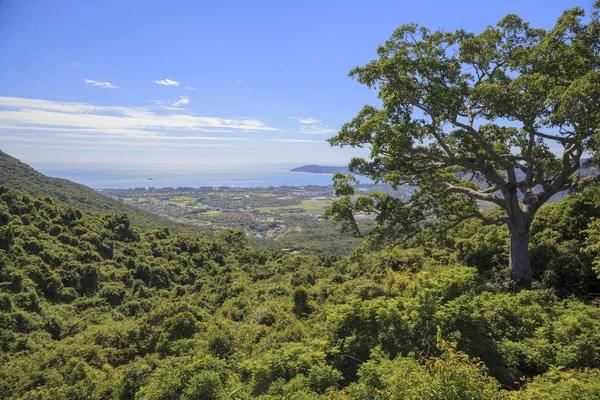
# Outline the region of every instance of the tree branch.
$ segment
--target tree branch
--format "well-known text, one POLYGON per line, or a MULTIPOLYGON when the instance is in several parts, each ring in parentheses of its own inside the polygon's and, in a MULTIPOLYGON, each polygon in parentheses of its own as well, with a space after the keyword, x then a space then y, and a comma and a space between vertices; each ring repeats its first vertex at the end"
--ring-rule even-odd
POLYGON ((500 190, 501 189, 497 186, 491 186, 487 188, 480 191, 481 193, 485 193, 487 194, 496 192, 500 190))
POLYGON ((444 182, 440 184, 443 185, 446 192, 455 193, 461 193, 479 200, 491 202, 498 205, 502 207, 506 206, 504 199, 498 196, 469 188, 458 186, 444 182))
POLYGON ((491 159, 504 168, 512 168, 512 166, 507 160, 502 158, 482 136, 477 131, 472 125, 472 115, 469 115, 469 124, 466 124, 459 122, 457 117, 455 116, 452 121, 453 124, 467 131, 473 138, 485 151, 491 159))
POLYGON ((529 131, 525 128, 526 131, 529 132, 529 138, 526 152, 525 159, 527 163, 527 167, 526 176, 524 181, 528 187, 531 187, 534 177, 534 171, 533 166, 531 162, 532 154, 535 141, 535 135, 533 132, 529 131))
POLYGON ((572 185, 571 175, 580 167, 580 160, 582 153, 581 143, 577 142, 567 144, 565 148, 562 159, 563 169, 553 178, 549 184, 545 185, 544 190, 538 194, 535 204, 536 208, 538 208, 551 198, 554 194, 567 189, 572 185))
POLYGON ((576 143, 577 141, 578 140, 572 137, 561 137, 544 133, 538 131, 532 130, 531 132, 535 135, 539 137, 559 142, 564 143, 562 144, 569 143, 576 143))
POLYGON ((479 212, 475 212, 470 214, 464 215, 460 217, 453 221, 451 225, 447 227, 444 227, 443 231, 447 231, 454 228, 463 222, 469 219, 477 218, 481 220, 484 225, 495 225, 505 223, 508 221, 507 217, 502 217, 494 219, 489 219, 479 212))

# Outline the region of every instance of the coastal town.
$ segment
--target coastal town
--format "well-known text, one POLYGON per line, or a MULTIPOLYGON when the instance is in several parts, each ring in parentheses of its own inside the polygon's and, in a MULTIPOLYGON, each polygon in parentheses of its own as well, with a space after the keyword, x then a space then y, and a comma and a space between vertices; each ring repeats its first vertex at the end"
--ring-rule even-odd
MULTIPOLYGON (((303 243, 313 238, 315 234, 326 234, 339 239, 344 244, 338 247, 343 253, 354 246, 356 239, 347 235, 341 236, 338 228, 321 216, 336 197, 332 186, 312 186, 291 186, 246 188, 230 186, 168 187, 158 188, 154 187, 126 189, 102 189, 97 191, 105 195, 125 203, 167 218, 175 222, 189 224, 211 232, 217 232, 227 229, 241 229, 254 240, 278 242, 279 247, 291 248, 295 250, 303 249, 303 243)), ((358 195, 379 191, 386 191, 397 198, 408 199, 412 192, 410 187, 395 191, 388 185, 361 184, 356 187, 358 195)), ((375 215, 356 215, 360 223, 366 226, 373 223, 375 215)), ((318 250, 318 242, 310 240, 312 250, 318 250)))

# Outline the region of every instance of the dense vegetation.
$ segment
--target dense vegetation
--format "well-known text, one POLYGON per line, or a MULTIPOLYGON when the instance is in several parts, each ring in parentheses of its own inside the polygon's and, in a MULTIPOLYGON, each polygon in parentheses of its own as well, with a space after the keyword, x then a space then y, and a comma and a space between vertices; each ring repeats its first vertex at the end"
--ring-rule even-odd
POLYGON ((346 257, 321 255, 299 256, 276 250, 250 249, 242 232, 224 231, 212 239, 194 235, 174 235, 167 229, 141 232, 131 225, 127 215, 106 216, 73 208, 48 197, 35 198, 18 191, 0 187, 0 392, 4 398, 56 399, 247 399, 252 398, 333 399, 600 399, 600 291, 596 258, 600 249, 600 196, 596 190, 573 194, 560 203, 541 208, 532 226, 531 255, 535 271, 533 289, 514 291, 507 276, 508 228, 482 225, 468 220, 441 238, 426 230, 404 245, 374 253, 362 251, 346 257))
POLYGON ((192 227, 176 224, 165 218, 137 209, 105 196, 86 186, 68 180, 45 176, 28 165, 5 153, 0 150, 0 184, 23 191, 34 196, 50 196, 61 201, 85 210, 110 213, 127 213, 137 226, 145 228, 168 226, 179 231, 193 229, 192 227))

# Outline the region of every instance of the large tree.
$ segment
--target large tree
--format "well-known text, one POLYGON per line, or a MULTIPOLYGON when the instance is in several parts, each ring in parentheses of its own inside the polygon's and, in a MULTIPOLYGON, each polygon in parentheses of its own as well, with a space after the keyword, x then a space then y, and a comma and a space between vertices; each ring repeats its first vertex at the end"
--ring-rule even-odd
POLYGON ((589 181, 592 177, 581 177, 577 172, 586 158, 593 158, 597 149, 600 121, 600 26, 597 0, 589 16, 580 7, 565 11, 551 30, 535 29, 516 15, 509 15, 477 35, 460 30, 453 32, 432 31, 414 24, 401 26, 378 51, 378 58, 361 67, 354 68, 350 75, 367 86, 378 90, 381 107, 366 106, 329 141, 336 146, 371 147, 369 158, 354 158, 349 165, 351 171, 394 186, 409 185, 416 189, 410 200, 404 201, 381 193, 355 197, 350 176, 336 175, 335 185, 341 199, 333 203, 327 214, 359 234, 355 214, 359 212, 377 213, 377 226, 368 234, 371 239, 397 239, 417 229, 426 220, 449 226, 469 218, 479 218, 486 224, 507 224, 510 234, 510 263, 512 279, 526 285, 533 279, 528 250, 530 224, 537 210, 554 195, 589 181), (504 213, 493 219, 481 212, 481 201, 501 207, 504 213))

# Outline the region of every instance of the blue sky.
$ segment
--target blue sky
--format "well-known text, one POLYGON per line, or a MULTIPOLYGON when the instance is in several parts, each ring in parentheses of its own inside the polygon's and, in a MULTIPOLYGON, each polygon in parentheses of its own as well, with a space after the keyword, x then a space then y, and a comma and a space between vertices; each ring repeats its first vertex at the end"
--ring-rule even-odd
POLYGON ((345 164, 354 155, 366 154, 358 150, 332 148, 325 142, 366 103, 377 103, 376 95, 348 77, 350 69, 375 57, 376 48, 400 25, 414 21, 433 29, 455 30, 460 27, 477 33, 509 13, 517 13, 536 27, 550 28, 563 10, 579 5, 589 10, 593 1, 410 1, 362 1, 344 0, 298 1, 94 1, 0 0, 0 149, 34 166, 48 165, 69 167, 142 168, 153 166, 173 170, 211 166, 241 167, 266 163, 296 163, 345 164))

